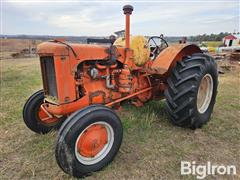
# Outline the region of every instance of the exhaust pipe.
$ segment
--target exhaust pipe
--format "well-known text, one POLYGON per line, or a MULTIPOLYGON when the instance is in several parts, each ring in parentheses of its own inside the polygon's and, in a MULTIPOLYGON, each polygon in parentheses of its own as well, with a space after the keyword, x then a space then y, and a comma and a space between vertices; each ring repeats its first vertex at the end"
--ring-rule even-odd
POLYGON ((133 10, 133 6, 129 5, 125 5, 123 8, 124 14, 126 15, 125 26, 125 46, 126 48, 130 48, 130 15, 131 15, 133 10))

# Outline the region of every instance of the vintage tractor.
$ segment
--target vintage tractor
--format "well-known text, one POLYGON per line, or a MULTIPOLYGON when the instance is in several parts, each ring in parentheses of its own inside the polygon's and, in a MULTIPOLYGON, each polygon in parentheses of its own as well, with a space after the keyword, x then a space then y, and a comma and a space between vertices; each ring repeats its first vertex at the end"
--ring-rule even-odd
POLYGON ((172 122, 176 125, 193 129, 202 127, 210 118, 215 102, 217 92, 218 76, 216 65, 213 58, 202 53, 197 45, 181 44, 169 46, 163 38, 155 36, 148 39, 142 36, 130 37, 130 16, 133 10, 132 5, 124 5, 123 10, 126 16, 125 37, 118 39, 110 46, 101 45, 65 43, 65 41, 55 40, 40 44, 37 49, 40 59, 41 70, 44 89, 36 92, 27 100, 23 110, 23 118, 28 128, 37 133, 47 133, 53 129, 59 129, 55 153, 57 162, 64 172, 77 177, 83 177, 101 169, 111 162, 119 150, 122 141, 123 131, 121 121, 113 109, 119 108, 122 102, 126 100, 139 107, 149 100, 159 100, 165 98, 166 109, 172 122))

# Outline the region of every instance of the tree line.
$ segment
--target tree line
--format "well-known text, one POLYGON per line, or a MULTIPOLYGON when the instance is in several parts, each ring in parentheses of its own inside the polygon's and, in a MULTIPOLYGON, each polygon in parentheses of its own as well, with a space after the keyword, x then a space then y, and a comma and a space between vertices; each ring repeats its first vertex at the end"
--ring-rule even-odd
POLYGON ((227 32, 226 32, 222 32, 218 34, 212 34, 208 35, 206 34, 194 36, 190 36, 189 40, 194 42, 197 41, 201 41, 199 42, 206 41, 222 41, 222 39, 226 36, 232 34, 227 32))

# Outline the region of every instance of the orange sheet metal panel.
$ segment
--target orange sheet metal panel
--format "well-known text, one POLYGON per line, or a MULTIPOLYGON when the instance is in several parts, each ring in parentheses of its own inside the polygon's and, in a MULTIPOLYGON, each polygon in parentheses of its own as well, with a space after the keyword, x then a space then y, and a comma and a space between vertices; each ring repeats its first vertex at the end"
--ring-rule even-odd
POLYGON ((105 46, 84 44, 76 44, 64 42, 65 44, 63 44, 59 42, 46 42, 39 44, 37 48, 37 53, 41 55, 42 54, 53 54, 56 56, 61 55, 65 56, 69 55, 70 52, 71 54, 73 49, 77 56, 76 59, 83 61, 86 60, 107 59, 109 58, 109 47, 105 46), (73 48, 72 49, 66 45, 67 44, 73 48))
MULTIPOLYGON (((109 50, 109 46, 98 45, 86 44, 80 44, 68 43, 68 45, 72 47, 71 48, 64 44, 59 43, 55 42, 46 42, 39 44, 37 48, 37 53, 41 56, 51 55, 58 56, 70 56, 74 57, 70 59, 72 65, 75 66, 75 65, 87 60, 109 60, 110 56, 109 50), (76 58, 74 54, 74 52, 76 54, 76 58)), ((125 59, 126 54, 125 49, 124 47, 116 47, 116 51, 114 52, 116 56, 117 60, 118 60, 123 63, 125 59)))
POLYGON ((53 104, 49 103, 45 103, 44 106, 47 111, 52 114, 59 115, 63 115, 71 113, 77 110, 85 107, 89 105, 89 98, 87 94, 86 96, 84 96, 76 101, 70 103, 58 105, 53 104))
POLYGON ((108 46, 88 44, 71 44, 73 43, 69 44, 75 52, 77 56, 77 59, 82 61, 87 60, 107 59, 109 58, 109 48, 108 46))
POLYGON ((57 88, 59 101, 60 104, 71 102, 75 100, 76 98, 76 89, 74 75, 75 74, 71 73, 71 68, 69 58, 69 56, 54 56, 55 69, 56 75, 57 88))
POLYGON ((198 53, 202 52, 198 46, 194 45, 179 44, 177 45, 173 45, 163 50, 153 62, 153 63, 147 65, 149 65, 146 69, 148 73, 154 74, 158 74, 162 75, 166 73, 174 66, 176 62, 182 60, 183 57, 186 56, 191 55, 194 53, 198 53))
POLYGON ((40 44, 37 47, 37 53, 40 55, 52 55, 54 54, 56 56, 65 56, 69 55, 69 51, 67 46, 63 44, 52 42, 44 42, 40 44))
MULTIPOLYGON (((73 49, 75 52, 77 56, 77 60, 79 60, 75 62, 78 63, 88 60, 109 60, 110 56, 110 46, 99 45, 85 44, 69 44, 73 49)), ((116 47, 116 48, 113 53, 116 57, 117 60, 123 63, 125 59, 126 54, 125 49, 124 47, 116 47)))

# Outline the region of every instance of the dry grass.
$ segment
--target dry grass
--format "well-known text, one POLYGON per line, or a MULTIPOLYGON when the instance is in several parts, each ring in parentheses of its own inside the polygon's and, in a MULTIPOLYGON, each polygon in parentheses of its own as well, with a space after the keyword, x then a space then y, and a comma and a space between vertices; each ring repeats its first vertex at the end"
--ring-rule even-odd
POLYGON ((1 43, 1 47, 0 52, 18 52, 22 50, 23 49, 31 47, 37 47, 35 46, 41 42, 43 41, 39 40, 23 39, 0 39, 1 43))
MULTIPOLYGON (((5 59, 13 59, 12 54, 16 53, 20 53, 22 49, 36 48, 37 45, 42 42, 41 40, 23 39, 0 39, 0 47, 1 45, 0 52, 0 60, 5 59)), ((27 57, 25 56, 20 56, 23 57, 27 57)))
MULTIPOLYGON (((239 68, 234 71, 220 76, 219 92, 215 108, 210 122, 201 129, 194 131, 173 126, 168 120, 164 110, 164 106, 163 102, 151 102, 140 108, 136 108, 129 105, 125 105, 123 111, 119 113, 124 126, 124 139, 120 150, 116 158, 108 167, 101 171, 94 174, 86 179, 190 179, 194 179, 194 176, 180 176, 180 160, 195 161, 198 163, 205 163, 209 161, 216 164, 233 164, 237 166, 237 170, 238 176, 233 177, 229 176, 211 176, 210 179, 239 179, 239 171, 240 163, 239 152, 240 146, 240 109, 239 68)), ((71 177, 63 173, 56 164, 54 155, 56 132, 52 132, 47 135, 38 135, 27 129, 22 120, 22 108, 28 96, 42 87, 39 66, 39 62, 35 59, 19 59, 17 60, 5 60, 1 61, 1 95, 0 128, 1 139, 0 148, 0 179, 71 179, 71 177)))

